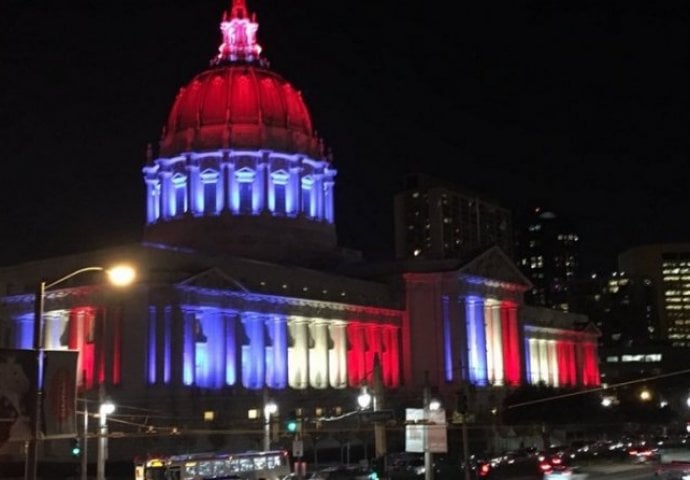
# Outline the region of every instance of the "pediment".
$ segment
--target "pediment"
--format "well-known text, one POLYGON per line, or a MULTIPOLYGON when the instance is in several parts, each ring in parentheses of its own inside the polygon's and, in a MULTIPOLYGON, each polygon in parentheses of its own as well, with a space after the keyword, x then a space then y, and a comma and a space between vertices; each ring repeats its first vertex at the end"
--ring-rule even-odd
POLYGON ((470 261, 459 269, 458 273, 462 275, 482 278, 491 281, 515 285, 527 290, 533 287, 531 281, 525 276, 522 273, 509 257, 498 247, 492 247, 470 261))
POLYGON ((248 292, 249 290, 237 280, 217 267, 212 268, 192 276, 178 283, 179 286, 183 286, 208 289, 239 291, 248 292))

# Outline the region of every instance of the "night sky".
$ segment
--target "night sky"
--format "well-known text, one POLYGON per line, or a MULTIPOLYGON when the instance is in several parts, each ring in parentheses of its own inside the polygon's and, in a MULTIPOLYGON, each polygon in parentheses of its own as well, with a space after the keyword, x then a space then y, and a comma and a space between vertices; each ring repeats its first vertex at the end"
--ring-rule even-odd
MULTIPOLYGON (((572 220, 582 239, 583 259, 586 268, 613 269, 617 253, 636 244, 690 240, 689 146, 690 1, 631 1, 408 2, 247 0, 260 23, 258 38, 273 69, 302 91, 317 130, 332 151, 336 169, 336 218, 340 244, 363 250, 373 259, 392 252, 393 197, 407 173, 422 172, 446 178, 465 188, 493 198, 517 215, 538 204, 572 220)), ((220 44, 219 21, 230 0, 177 0, 59 1, 3 0, 0 6, 0 144, 3 148, 0 175, 0 265, 140 240, 145 210, 142 173, 147 142, 156 143, 177 90, 206 67, 220 44)))

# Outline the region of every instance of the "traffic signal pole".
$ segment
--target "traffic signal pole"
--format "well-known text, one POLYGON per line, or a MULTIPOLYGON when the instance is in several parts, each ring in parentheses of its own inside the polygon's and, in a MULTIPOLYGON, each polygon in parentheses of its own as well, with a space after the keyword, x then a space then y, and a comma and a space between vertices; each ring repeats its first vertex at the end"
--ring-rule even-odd
POLYGON ((85 398, 84 400, 83 415, 83 436, 81 456, 81 480, 87 480, 87 475, 88 461, 87 457, 88 447, 88 404, 85 398))

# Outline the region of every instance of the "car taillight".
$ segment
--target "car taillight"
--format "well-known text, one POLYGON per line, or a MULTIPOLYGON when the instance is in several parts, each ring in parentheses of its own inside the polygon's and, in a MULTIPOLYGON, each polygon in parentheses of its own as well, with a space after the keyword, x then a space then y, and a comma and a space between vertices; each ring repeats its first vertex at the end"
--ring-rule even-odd
POLYGON ((488 464, 482 464, 479 469, 479 475, 480 477, 484 477, 488 475, 490 471, 490 465, 488 464))
POLYGON ((551 464, 546 462, 542 462, 539 466, 542 472, 547 472, 551 470, 552 469, 552 465, 551 464))

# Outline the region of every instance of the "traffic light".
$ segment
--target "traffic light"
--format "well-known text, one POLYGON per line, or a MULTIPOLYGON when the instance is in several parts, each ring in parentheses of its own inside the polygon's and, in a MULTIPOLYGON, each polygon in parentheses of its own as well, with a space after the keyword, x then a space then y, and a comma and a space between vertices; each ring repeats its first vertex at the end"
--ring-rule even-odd
POLYGON ((286 422, 285 427, 287 432, 290 433, 296 433, 298 429, 298 424, 297 420, 293 418, 289 418, 286 422))
POLYGON ((290 412, 286 419, 284 423, 285 431, 289 434, 296 434, 300 433, 301 428, 301 409, 297 409, 290 412))
POLYGON ((81 445, 79 439, 75 438, 73 439, 72 439, 70 452, 73 457, 80 457, 82 452, 81 445))

